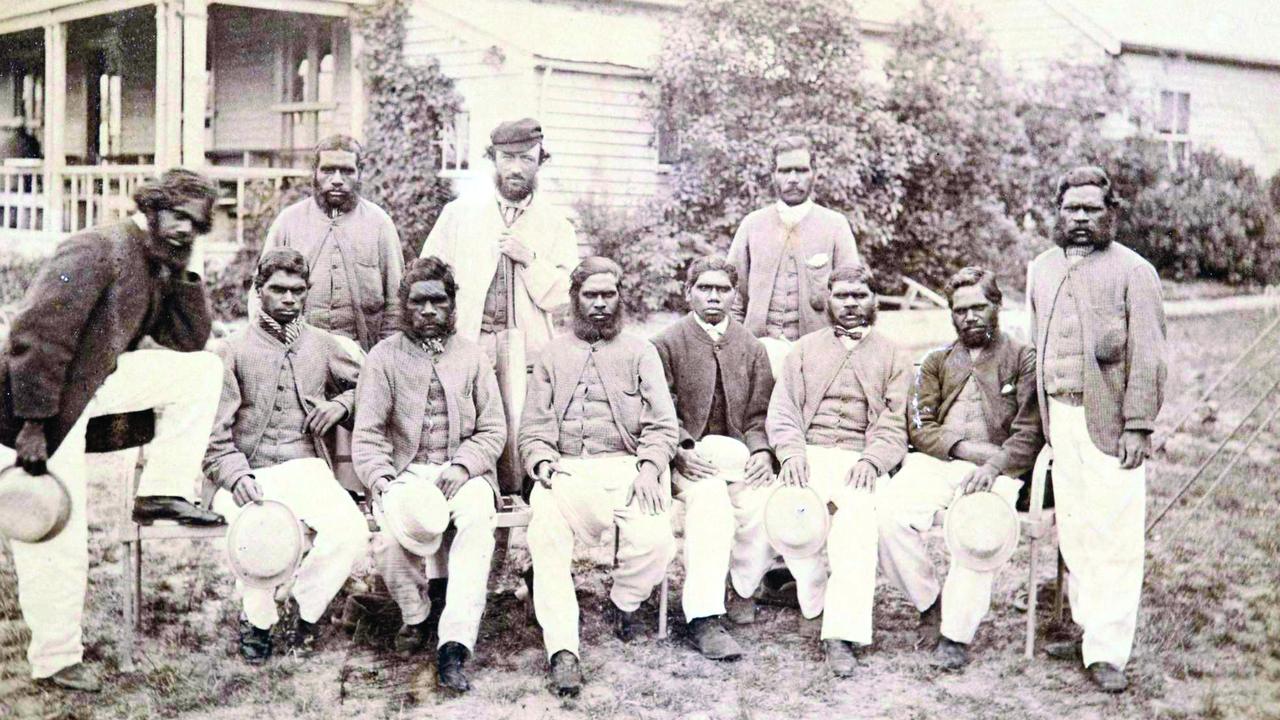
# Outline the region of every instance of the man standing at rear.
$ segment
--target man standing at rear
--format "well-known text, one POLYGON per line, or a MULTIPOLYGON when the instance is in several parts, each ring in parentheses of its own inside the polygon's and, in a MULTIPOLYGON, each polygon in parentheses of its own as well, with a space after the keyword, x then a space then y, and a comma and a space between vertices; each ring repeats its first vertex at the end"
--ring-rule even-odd
POLYGON ((513 326, 524 331, 527 352, 532 356, 550 339, 553 327, 552 313, 569 304, 569 274, 579 261, 575 232, 565 215, 538 191, 538 172, 551 156, 544 148, 542 129, 536 120, 530 118, 501 124, 492 131, 486 155, 495 165, 494 191, 465 196, 447 204, 424 244, 420 257, 437 256, 454 267, 458 283, 457 336, 482 345, 491 358, 496 358, 496 334, 513 326))
POLYGON ((362 169, 361 147, 354 139, 340 134, 322 140, 316 148, 313 169, 313 195, 285 208, 269 229, 262 253, 277 247, 291 247, 304 254, 311 272, 311 285, 306 314, 307 322, 314 327, 355 340, 364 351, 399 330, 395 320, 404 261, 399 235, 388 213, 359 194, 362 169))
POLYGON ((767 344, 777 374, 788 347, 804 335, 828 327, 825 313, 828 279, 833 269, 858 263, 858 255, 849 222, 840 213, 816 204, 812 199, 818 161, 810 141, 802 136, 786 136, 772 145, 773 181, 779 198, 774 204, 755 210, 742 221, 729 248, 728 259, 736 265, 741 282, 732 312, 755 337, 779 340, 767 344))
POLYGON ((141 186, 133 196, 139 212, 126 220, 78 233, 62 242, 30 287, 12 327, 0 370, 0 464, 16 463, 32 475, 51 473, 63 480, 70 497, 70 519, 60 534, 42 543, 10 542, 18 581, 18 600, 32 637, 27 654, 33 677, 64 688, 97 692, 100 683, 84 664, 81 626, 89 566, 86 509, 86 427, 91 417, 156 408, 155 437, 146 447, 147 462, 139 480, 133 514, 136 523, 170 520, 192 525, 220 525, 224 518, 184 499, 191 494, 218 404, 223 366, 216 355, 202 351, 211 330, 210 308, 200 276, 202 262, 192 249, 197 236, 208 231, 216 189, 209 179, 179 168, 141 186), (163 348, 139 349, 140 342, 148 336, 163 348))
POLYGON ((1053 643, 1047 649, 1052 657, 1082 659, 1091 680, 1105 692, 1120 693, 1128 687, 1124 669, 1132 649, 1143 576, 1146 472, 1144 463, 1162 401, 1166 372, 1166 333, 1160 281, 1151 263, 1113 239, 1117 202, 1108 176, 1100 167, 1084 166, 1068 171, 1057 184, 1058 222, 1055 231, 1056 248, 1043 252, 1029 266, 1027 288, 1031 333, 1038 354, 1037 379, 1042 421, 1054 453, 1054 491, 1060 548, 1069 572, 1068 592, 1074 621, 1083 628, 1083 642, 1053 643))

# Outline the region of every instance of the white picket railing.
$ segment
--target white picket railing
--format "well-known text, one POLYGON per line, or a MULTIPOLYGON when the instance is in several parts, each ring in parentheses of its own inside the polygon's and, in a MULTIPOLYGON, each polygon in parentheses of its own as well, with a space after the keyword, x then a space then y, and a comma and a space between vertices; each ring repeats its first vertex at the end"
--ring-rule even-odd
POLYGON ((42 229, 45 209, 43 170, 38 161, 34 163, 12 164, 7 163, 0 166, 0 232, 7 230, 38 231, 42 229))

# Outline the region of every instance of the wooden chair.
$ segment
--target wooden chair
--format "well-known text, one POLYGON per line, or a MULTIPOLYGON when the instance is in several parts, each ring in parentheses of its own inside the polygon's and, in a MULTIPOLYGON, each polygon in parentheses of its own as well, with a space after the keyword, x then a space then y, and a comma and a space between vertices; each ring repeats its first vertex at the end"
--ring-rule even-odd
MULTIPOLYGON (((226 527, 191 527, 171 523, 143 526, 133 522, 132 511, 136 489, 145 463, 145 445, 153 440, 155 435, 155 415, 152 409, 97 417, 90 420, 86 432, 86 453, 106 453, 138 447, 138 456, 132 473, 121 494, 118 542, 122 545, 122 566, 121 585, 123 624, 123 637, 118 651, 120 670, 132 673, 136 629, 141 626, 141 598, 142 544, 143 540, 200 539, 219 539, 225 536, 226 527)), ((201 500, 209 508, 214 488, 207 484, 201 500)))

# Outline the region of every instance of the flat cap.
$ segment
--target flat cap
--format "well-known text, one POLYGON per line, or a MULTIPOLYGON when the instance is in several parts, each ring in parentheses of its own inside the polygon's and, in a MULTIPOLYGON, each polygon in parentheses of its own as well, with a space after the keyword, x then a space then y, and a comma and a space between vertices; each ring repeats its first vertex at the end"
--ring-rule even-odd
POLYGON ((500 124, 491 132, 490 137, 491 144, 494 148, 510 152, 520 152, 528 149, 541 142, 543 138, 542 128, 537 120, 530 118, 525 118, 520 120, 504 122, 500 124))

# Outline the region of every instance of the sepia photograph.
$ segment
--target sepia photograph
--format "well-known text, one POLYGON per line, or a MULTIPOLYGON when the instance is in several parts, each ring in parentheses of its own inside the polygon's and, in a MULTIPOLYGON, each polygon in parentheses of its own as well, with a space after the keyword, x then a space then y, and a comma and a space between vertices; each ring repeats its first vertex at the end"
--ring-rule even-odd
POLYGON ((0 718, 55 720, 601 719, 675 720, 1280 720, 1280 3, 1257 0, 0 0, 0 718))

